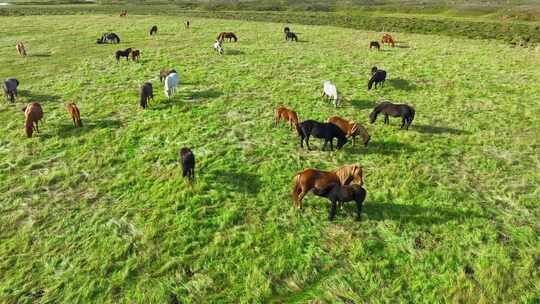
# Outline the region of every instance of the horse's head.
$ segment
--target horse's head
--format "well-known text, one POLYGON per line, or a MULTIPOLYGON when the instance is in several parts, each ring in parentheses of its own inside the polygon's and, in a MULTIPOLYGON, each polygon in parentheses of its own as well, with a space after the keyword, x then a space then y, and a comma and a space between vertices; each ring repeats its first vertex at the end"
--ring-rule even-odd
POLYGON ((376 120, 378 113, 379 112, 375 109, 370 113, 369 117, 370 119, 370 123, 374 123, 376 120))
POLYGON ((372 67, 371 71, 372 75, 376 73, 378 69, 377 67, 372 67))

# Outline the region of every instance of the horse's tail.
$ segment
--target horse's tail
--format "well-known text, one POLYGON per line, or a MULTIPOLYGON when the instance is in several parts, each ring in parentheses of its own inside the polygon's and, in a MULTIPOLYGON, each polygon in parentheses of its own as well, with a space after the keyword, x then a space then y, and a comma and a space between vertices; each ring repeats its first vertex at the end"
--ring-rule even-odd
POLYGON ((410 119, 411 124, 412 122, 413 121, 415 116, 415 112, 414 108, 410 107, 411 116, 410 119))
POLYGON ((299 202, 299 195, 301 192, 302 191, 299 180, 300 178, 300 173, 294 176, 296 177, 293 178, 294 184, 294 188, 292 194, 292 198, 295 205, 299 202))
POLYGON ((295 124, 295 127, 299 136, 302 137, 303 135, 303 131, 299 123, 297 121, 295 124))
POLYGON ((368 90, 371 90, 372 87, 374 82, 375 82, 376 74, 374 74, 371 78, 368 83, 368 90))

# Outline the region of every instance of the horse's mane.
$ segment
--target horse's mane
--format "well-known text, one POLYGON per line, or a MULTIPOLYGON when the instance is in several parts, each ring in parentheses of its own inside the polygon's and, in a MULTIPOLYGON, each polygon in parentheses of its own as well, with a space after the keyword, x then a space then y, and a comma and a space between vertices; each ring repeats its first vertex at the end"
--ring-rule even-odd
POLYGON ((355 180, 355 177, 359 177, 361 182, 359 183, 363 185, 362 169, 360 166, 356 165, 346 165, 342 167, 341 167, 334 171, 332 172, 337 175, 342 185, 346 185, 355 180))

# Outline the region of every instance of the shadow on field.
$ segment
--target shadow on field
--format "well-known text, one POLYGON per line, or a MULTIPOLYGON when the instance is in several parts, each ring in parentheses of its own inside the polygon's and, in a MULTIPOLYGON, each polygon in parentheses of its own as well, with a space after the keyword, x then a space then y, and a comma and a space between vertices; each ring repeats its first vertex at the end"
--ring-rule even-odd
POLYGON ((396 43, 396 47, 399 48, 410 48, 409 44, 406 42, 398 41, 394 42, 396 43))
POLYGON ((28 56, 30 57, 51 57, 51 54, 49 53, 35 53, 37 54, 32 54, 28 56))
MULTIPOLYGON (((387 141, 389 142, 373 141, 369 141, 368 147, 364 147, 361 136, 360 138, 357 137, 356 145, 353 149, 360 154, 387 154, 408 153, 412 153, 416 151, 416 148, 406 143, 387 141)), ((352 139, 350 144, 349 149, 352 148, 352 139)))
POLYGON ((359 110, 366 109, 372 109, 378 103, 372 100, 356 100, 356 99, 350 101, 352 106, 359 110))
POLYGON ((390 85, 397 89, 402 90, 409 91, 414 90, 417 88, 415 84, 412 83, 407 80, 399 78, 395 79, 389 79, 388 81, 390 85))
POLYGON ((26 90, 20 90, 19 92, 21 96, 27 97, 30 101, 34 101, 42 103, 43 102, 47 101, 51 101, 55 102, 60 100, 60 97, 55 95, 49 95, 39 94, 26 90))
POLYGON ((230 171, 217 171, 210 173, 213 175, 213 179, 219 188, 225 188, 233 192, 238 192, 256 194, 259 190, 261 185, 259 180, 259 176, 251 173, 230 171))
MULTIPOLYGON (((470 211, 462 211, 441 207, 434 206, 429 208, 421 206, 387 203, 378 203, 367 200, 364 206, 364 212, 370 220, 375 220, 379 221, 388 220, 395 220, 401 223, 412 223, 416 225, 424 225, 443 224, 450 221, 457 220, 465 220, 473 218, 480 218, 485 217, 481 214, 470 211)), ((354 214, 355 210, 354 204, 349 204, 345 206, 347 213, 354 214)))
POLYGON ((415 124, 411 125, 410 130, 415 131, 422 133, 435 134, 439 134, 446 133, 460 135, 467 135, 472 133, 468 131, 451 128, 425 125, 413 125, 415 124))
POLYGON ((241 55, 245 54, 245 52, 238 50, 226 50, 225 53, 227 55, 241 55))
POLYGON ((120 128, 122 125, 120 121, 107 119, 99 121, 85 121, 83 116, 81 120, 84 126, 80 128, 76 128, 72 123, 68 124, 63 124, 57 128, 57 134, 59 137, 78 136, 91 130, 96 129, 113 129, 120 128))
POLYGON ((192 93, 190 97, 194 100, 197 99, 204 99, 217 98, 223 95, 223 93, 218 91, 212 90, 207 90, 203 91, 200 91, 192 93))

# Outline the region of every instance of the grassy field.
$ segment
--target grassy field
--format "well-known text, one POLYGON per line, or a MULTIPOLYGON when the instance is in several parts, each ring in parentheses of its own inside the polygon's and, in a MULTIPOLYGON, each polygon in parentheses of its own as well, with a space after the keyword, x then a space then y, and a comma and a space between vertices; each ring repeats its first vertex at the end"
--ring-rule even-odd
POLYGON ((381 34, 333 27, 290 25, 300 36, 300 43, 285 43, 281 24, 192 18, 193 29, 182 29, 183 17, 32 16, 1 18, 10 27, 0 28, 0 78, 16 76, 21 82, 18 104, 0 104, 0 303, 165 303, 174 297, 186 303, 306 303, 450 302, 463 303, 538 303, 540 297, 539 151, 540 125, 540 51, 511 48, 501 42, 397 33, 393 33, 402 47, 369 52, 367 43, 381 34), (353 205, 339 212, 335 222, 327 221, 328 202, 312 195, 306 196, 304 212, 294 211, 290 197, 293 174, 308 167, 330 170, 352 162, 364 166, 367 196, 362 222, 355 222, 353 205), (339 152, 320 151, 321 141, 312 140, 315 151, 300 150, 297 136, 285 126, 273 127, 273 109, 280 104, 296 109, 301 119, 325 120, 332 115, 339 115, 365 124, 373 138, 368 148, 348 144, 339 152), (400 131, 396 118, 387 126, 367 123, 370 110, 381 97, 415 106, 416 118, 410 131, 400 131), (22 106, 31 101, 41 101, 46 116, 39 135, 31 139, 24 138, 22 106), (177 152, 183 146, 191 146, 197 157, 197 183, 191 188, 182 178, 177 152), (175 67, 181 74, 179 94, 167 101, 157 76, 163 67, 175 67), (333 79, 348 101, 338 110, 320 99, 322 80, 333 79), (390 74, 385 89, 369 92, 365 89, 371 66, 384 68, 390 74), (138 108, 137 87, 150 79, 154 84, 156 99, 145 112, 138 108), (219 56, 210 48, 218 31, 235 30, 240 42, 225 44, 225 56, 219 56), (114 62, 115 49, 133 47, 143 51, 140 63, 114 62), (71 100, 80 106, 84 128, 74 129, 63 105, 71 100), (99 34, 113 29, 123 39, 120 46, 94 44, 99 34), (25 41, 29 56, 24 59, 15 56, 15 40, 25 41), (152 24, 159 25, 158 37, 150 38, 146 33, 152 24))

